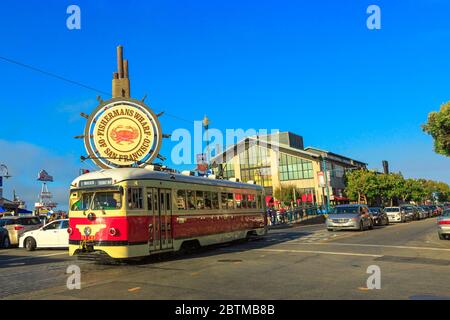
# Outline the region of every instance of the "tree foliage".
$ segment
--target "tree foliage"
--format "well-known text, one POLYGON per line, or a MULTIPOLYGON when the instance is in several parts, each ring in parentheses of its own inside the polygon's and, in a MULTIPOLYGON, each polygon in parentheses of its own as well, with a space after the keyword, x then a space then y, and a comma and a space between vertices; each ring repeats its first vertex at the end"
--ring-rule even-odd
POLYGON ((366 170, 358 170, 346 173, 346 193, 348 197, 355 201, 371 204, 379 204, 394 205, 394 202, 408 202, 413 201, 417 203, 436 200, 433 196, 437 196, 437 200, 442 201, 448 201, 450 198, 450 189, 449 185, 445 183, 422 179, 404 179, 402 175, 397 173, 385 174, 381 174, 366 170))
POLYGON ((282 185, 279 187, 274 189, 274 197, 279 201, 283 203, 289 203, 294 200, 294 191, 295 193, 296 200, 297 199, 302 196, 296 190, 294 185, 282 185))
POLYGON ((439 112, 433 112, 429 113, 427 123, 422 126, 424 131, 432 136, 434 140, 434 148, 436 153, 444 155, 450 157, 450 101, 442 105, 439 112))

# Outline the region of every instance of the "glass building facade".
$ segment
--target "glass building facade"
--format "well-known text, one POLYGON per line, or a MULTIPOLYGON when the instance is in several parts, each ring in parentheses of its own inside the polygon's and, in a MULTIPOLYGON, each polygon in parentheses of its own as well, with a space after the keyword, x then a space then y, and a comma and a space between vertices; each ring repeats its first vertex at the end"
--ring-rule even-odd
POLYGON ((256 145, 252 145, 246 150, 239 154, 241 181, 247 181, 252 180, 256 182, 256 183, 265 187, 272 187, 272 178, 270 156, 269 149, 256 145))
POLYGON ((279 173, 280 181, 296 180, 307 179, 314 179, 313 166, 312 161, 302 159, 298 157, 292 156, 282 153, 280 153, 280 158, 279 173))

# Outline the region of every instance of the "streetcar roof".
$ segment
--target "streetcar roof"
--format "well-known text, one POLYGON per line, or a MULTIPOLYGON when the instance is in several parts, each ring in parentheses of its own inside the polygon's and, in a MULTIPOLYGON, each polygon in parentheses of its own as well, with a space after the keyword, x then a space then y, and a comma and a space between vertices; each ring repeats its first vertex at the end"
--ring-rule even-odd
POLYGON ((189 176, 177 173, 173 173, 160 171, 154 171, 143 168, 118 168, 114 169, 106 169, 87 173, 80 176, 73 180, 71 187, 75 188, 80 186, 80 181, 88 180, 107 179, 112 179, 114 184, 116 183, 128 180, 151 180, 170 181, 205 185, 222 187, 242 188, 256 190, 261 190, 264 188, 259 185, 232 181, 220 179, 210 179, 205 177, 189 176))

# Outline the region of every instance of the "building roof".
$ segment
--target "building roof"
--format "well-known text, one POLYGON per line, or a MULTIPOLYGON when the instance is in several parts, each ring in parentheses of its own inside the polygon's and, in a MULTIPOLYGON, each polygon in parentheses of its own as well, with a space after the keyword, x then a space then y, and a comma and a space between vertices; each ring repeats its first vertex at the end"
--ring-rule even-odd
POLYGON ((238 150, 243 144, 252 142, 258 145, 269 148, 272 147, 278 148, 279 150, 290 154, 295 155, 312 158, 318 160, 323 156, 325 159, 340 162, 352 166, 367 166, 367 164, 363 162, 347 157, 331 152, 312 147, 308 147, 303 149, 294 148, 288 145, 281 143, 275 143, 271 141, 264 139, 267 135, 262 138, 255 136, 250 136, 243 139, 236 144, 228 147, 225 151, 220 154, 215 156, 211 159, 211 163, 216 163, 217 159, 218 160, 225 155, 225 159, 230 159, 234 156, 236 156, 238 150))
POLYGON ((321 149, 314 147, 307 147, 304 149, 314 153, 321 154, 326 154, 329 158, 329 156, 336 157, 343 159, 360 164, 361 165, 367 166, 367 163, 344 156, 336 153, 321 149))

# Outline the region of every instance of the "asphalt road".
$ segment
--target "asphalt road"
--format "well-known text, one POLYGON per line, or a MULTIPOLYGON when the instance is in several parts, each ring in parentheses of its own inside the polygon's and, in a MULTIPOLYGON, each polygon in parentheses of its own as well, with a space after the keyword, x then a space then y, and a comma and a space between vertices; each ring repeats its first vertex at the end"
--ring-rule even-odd
POLYGON ((159 258, 153 257, 139 263, 115 265, 101 265, 68 257, 65 251, 41 250, 30 253, 21 249, 0 250, 0 299, 450 299, 450 241, 439 241, 436 230, 436 218, 427 220, 376 228, 372 231, 358 232, 327 232, 323 225, 315 225, 271 230, 264 239, 240 244, 230 244, 203 249, 193 254, 167 256, 159 258), (81 268, 81 290, 67 290, 67 266, 74 264, 81 268), (381 289, 367 289, 367 267, 377 265, 381 273, 381 289))

